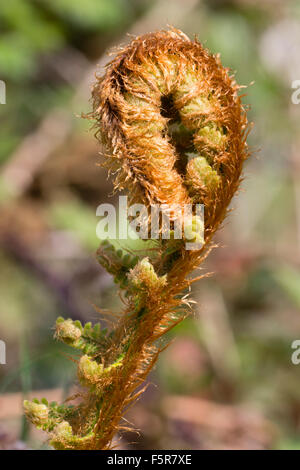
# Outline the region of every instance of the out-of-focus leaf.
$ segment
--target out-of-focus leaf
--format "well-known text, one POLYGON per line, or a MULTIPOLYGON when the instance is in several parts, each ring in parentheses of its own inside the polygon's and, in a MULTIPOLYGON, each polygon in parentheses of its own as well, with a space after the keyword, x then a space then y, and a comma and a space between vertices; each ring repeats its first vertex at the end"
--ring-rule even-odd
POLYGON ((127 1, 121 0, 86 0, 83 2, 80 0, 43 0, 43 3, 47 5, 47 7, 56 13, 66 21, 82 28, 95 30, 112 28, 123 22, 129 17, 130 5, 127 1))
POLYGON ((298 437, 296 436, 288 438, 289 437, 287 437, 281 440, 278 445, 278 449, 281 450, 300 450, 300 441, 298 437))
POLYGON ((89 207, 82 202, 75 199, 64 201, 56 201, 49 209, 50 221, 56 228, 71 231, 74 235, 74 237, 78 238, 88 250, 95 250, 99 244, 96 235, 96 225, 97 221, 96 216, 89 207))
POLYGON ((1 77, 14 80, 18 80, 22 78, 26 78, 34 74, 36 70, 35 56, 29 44, 26 39, 16 32, 12 32, 1 35, 0 40, 0 63, 1 77))
POLYGON ((34 5, 27 1, 21 0, 11 0, 8 2, 4 2, 1 6, 0 17, 7 27, 16 31, 29 43, 33 51, 41 51, 50 50, 60 45, 63 40, 63 35, 61 30, 58 25, 52 22, 48 21, 34 5))
POLYGON ((234 13, 232 14, 218 14, 210 17, 207 27, 204 31, 204 34, 200 32, 200 37, 213 52, 221 54, 221 59, 223 64, 237 71, 239 81, 246 84, 251 81, 249 73, 252 69, 253 59, 255 52, 255 42, 251 31, 250 26, 242 15, 234 13))
POLYGON ((276 269, 273 273, 274 278, 283 290, 288 296, 295 304, 300 309, 300 272, 291 266, 284 265, 276 268, 276 269))

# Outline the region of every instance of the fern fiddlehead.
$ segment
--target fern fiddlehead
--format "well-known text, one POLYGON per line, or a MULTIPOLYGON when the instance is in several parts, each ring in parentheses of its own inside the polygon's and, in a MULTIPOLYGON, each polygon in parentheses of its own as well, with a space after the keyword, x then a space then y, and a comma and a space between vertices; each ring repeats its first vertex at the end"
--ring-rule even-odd
MULTIPOLYGON (((58 449, 109 449, 116 432, 122 428, 120 421, 126 409, 141 393, 138 389, 155 363, 162 348, 158 339, 186 316, 186 300, 182 293, 193 282, 187 276, 198 266, 206 255, 213 235, 226 215, 227 207, 238 188, 243 164, 248 155, 246 140, 248 126, 246 114, 238 94, 239 87, 220 62, 219 58, 210 54, 197 40, 191 41, 179 30, 148 34, 135 39, 126 47, 122 49, 108 66, 105 75, 97 79, 93 92, 93 113, 97 134, 109 151, 105 165, 116 175, 114 183, 117 189, 127 189, 131 202, 142 202, 148 207, 157 204, 171 207, 171 220, 181 219, 180 209, 186 204, 203 204, 205 209, 204 242, 201 249, 187 250, 181 240, 166 240, 160 235, 155 253, 151 252, 148 257, 125 255, 116 251, 108 241, 101 244, 97 253, 98 260, 124 291, 127 306, 116 325, 109 331, 102 331, 99 325, 87 324, 83 327, 79 322, 58 318, 56 328, 56 338, 81 351, 82 355, 78 363, 78 379, 83 388, 79 404, 69 405, 48 404, 47 400, 25 402, 25 410, 28 417, 36 426, 48 432, 53 446, 58 449)), ((197 218, 193 216, 190 225, 191 238, 197 240, 197 218)))

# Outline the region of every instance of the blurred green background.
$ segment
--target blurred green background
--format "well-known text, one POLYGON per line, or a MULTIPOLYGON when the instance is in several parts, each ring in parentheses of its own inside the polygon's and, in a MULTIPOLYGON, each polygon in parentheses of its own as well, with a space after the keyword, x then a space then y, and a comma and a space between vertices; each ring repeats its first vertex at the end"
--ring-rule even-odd
POLYGON ((0 105, 0 337, 7 344, 7 365, 0 365, 0 449, 47 448, 44 435, 31 428, 22 417, 21 400, 33 390, 38 397, 42 389, 58 398, 66 396, 75 379, 75 365, 68 358, 71 351, 51 339, 57 315, 94 321, 99 317, 94 305, 117 312, 121 305, 116 288, 110 278, 95 260, 94 252, 97 247, 95 210, 100 203, 117 201, 105 171, 96 164, 100 148, 90 131, 90 123, 79 115, 90 110, 90 89, 97 63, 99 72, 108 60, 107 52, 111 47, 131 40, 127 33, 138 34, 174 25, 191 37, 195 35, 213 52, 221 54, 222 63, 234 70, 238 83, 246 85, 244 102, 251 105, 248 118, 255 123, 248 142, 254 153, 245 168, 245 178, 239 196, 231 203, 234 210, 215 240, 222 246, 212 252, 204 267, 204 272, 214 271, 214 276, 196 283, 192 295, 197 302, 193 315, 170 333, 169 339, 177 338, 164 353, 149 379, 151 383, 145 395, 129 413, 128 418, 141 434, 123 434, 122 448, 177 449, 300 449, 300 367, 291 363, 291 343, 300 337, 300 159, 300 106, 292 103, 292 82, 300 79, 300 4, 298 0, 84 0, 11 0, 0 5, 0 79, 6 83, 6 104, 0 105))

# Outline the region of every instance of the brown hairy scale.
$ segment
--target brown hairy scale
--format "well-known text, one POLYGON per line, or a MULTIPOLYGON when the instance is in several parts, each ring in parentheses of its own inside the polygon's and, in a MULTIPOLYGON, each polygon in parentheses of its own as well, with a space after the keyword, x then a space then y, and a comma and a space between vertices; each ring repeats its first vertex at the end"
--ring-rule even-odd
POLYGON ((126 189, 132 202, 144 203, 149 207, 153 204, 166 204, 172 207, 173 219, 182 217, 176 210, 186 204, 203 203, 205 208, 205 232, 203 248, 193 251, 186 251, 184 241, 158 240, 155 249, 145 257, 140 256, 136 260, 119 257, 109 243, 101 244, 97 253, 98 259, 124 291, 125 310, 107 336, 101 336, 88 326, 84 328, 71 320, 58 319, 55 337, 84 352, 78 363, 78 380, 88 391, 77 394, 81 401, 72 408, 49 407, 45 404, 25 402, 26 414, 35 425, 49 432, 52 445, 58 449, 110 449, 116 432, 125 428, 119 424, 126 410, 143 392, 140 388, 164 347, 158 340, 168 331, 186 317, 190 305, 186 293, 192 282, 201 277, 190 279, 186 277, 200 265, 211 249, 211 238, 226 215, 227 208, 240 183, 242 166, 248 155, 246 140, 248 129, 246 114, 238 94, 239 88, 227 69, 222 66, 218 56, 213 56, 197 40, 191 41, 181 32, 173 29, 149 34, 136 38, 127 46, 120 50, 109 64, 103 77, 98 77, 93 88, 93 112, 88 116, 95 120, 96 136, 107 146, 106 166, 115 176, 115 189, 126 189))

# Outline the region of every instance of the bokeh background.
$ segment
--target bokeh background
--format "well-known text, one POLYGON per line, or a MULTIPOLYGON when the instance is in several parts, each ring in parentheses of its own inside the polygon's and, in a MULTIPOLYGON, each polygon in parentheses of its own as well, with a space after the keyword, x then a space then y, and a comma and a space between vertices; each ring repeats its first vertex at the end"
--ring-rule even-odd
POLYGON ((248 141, 254 153, 247 163, 241 193, 232 203, 233 211, 215 240, 222 246, 212 252, 203 269, 215 274, 194 286, 192 295, 197 302, 192 315, 168 335, 173 341, 150 376, 148 390, 126 417, 140 432, 124 434, 120 446, 125 449, 300 449, 300 367, 291 363, 291 343, 300 337, 300 160, 300 106, 292 103, 292 82, 300 79, 300 4, 297 0, 64 0, 11 0, 0 5, 0 79, 5 81, 7 89, 6 104, 0 107, 0 337, 7 344, 7 365, 0 365, 0 449, 46 449, 45 435, 31 428, 22 417, 21 401, 27 395, 60 400, 67 396, 75 380, 75 365, 69 358, 71 350, 52 340, 53 326, 58 315, 88 321, 100 318, 93 305, 116 311, 121 305, 115 284, 95 260, 94 253, 99 242, 96 237, 96 207, 102 202, 116 202, 105 171, 96 164, 100 149, 90 130, 90 123, 79 115, 90 110, 90 89, 97 63, 99 71, 108 60, 107 51, 116 44, 129 42, 131 34, 139 34, 173 25, 181 29, 191 37, 195 35, 215 53, 220 53, 223 64, 235 71, 238 82, 246 86, 244 102, 251 104, 250 119, 255 124, 248 141))

